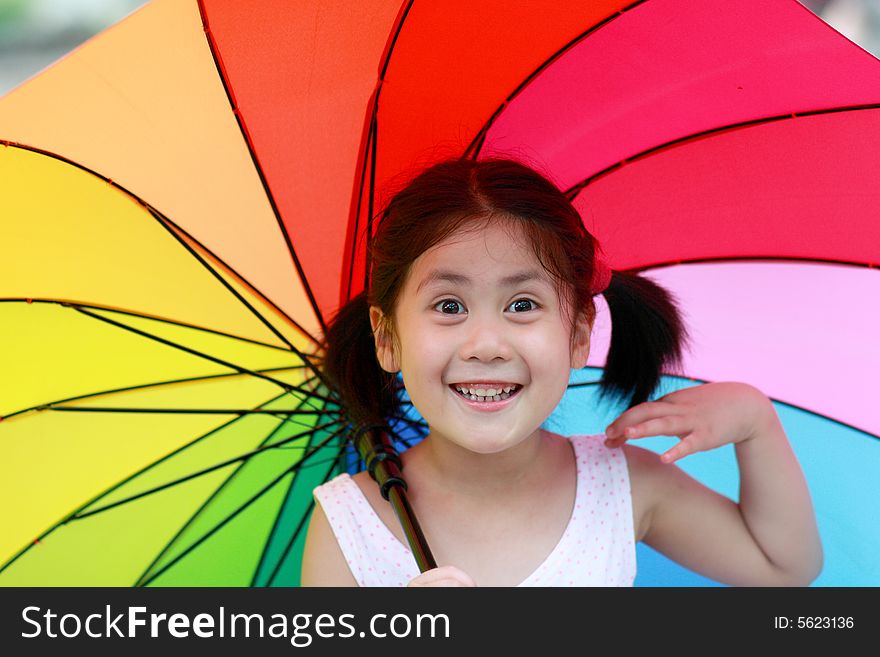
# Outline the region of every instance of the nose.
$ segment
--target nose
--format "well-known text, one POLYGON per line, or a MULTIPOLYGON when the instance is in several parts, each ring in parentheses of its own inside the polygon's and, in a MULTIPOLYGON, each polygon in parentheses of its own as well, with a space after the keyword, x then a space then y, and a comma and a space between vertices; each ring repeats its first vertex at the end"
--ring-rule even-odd
POLYGON ((463 339, 460 349, 460 355, 463 360, 477 359, 481 361, 490 362, 497 359, 506 360, 510 359, 512 354, 512 348, 509 337, 510 326, 505 326, 502 320, 489 317, 478 317, 473 313, 467 320, 463 329, 463 339))

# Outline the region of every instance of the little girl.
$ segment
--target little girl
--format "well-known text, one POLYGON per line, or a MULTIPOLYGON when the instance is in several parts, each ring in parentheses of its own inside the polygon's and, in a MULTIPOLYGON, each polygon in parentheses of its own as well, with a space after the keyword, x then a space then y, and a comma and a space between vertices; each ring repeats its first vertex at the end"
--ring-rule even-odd
POLYGON ((428 424, 429 436, 401 454, 409 500, 439 566, 420 575, 393 510, 367 473, 341 475, 314 490, 316 502, 303 553, 302 584, 306 586, 630 586, 636 574, 635 543, 641 540, 686 567, 724 584, 754 586, 806 586, 820 574, 823 556, 808 488, 770 400, 755 388, 742 383, 712 383, 678 391, 647 403, 665 366, 678 365, 686 334, 671 296, 650 279, 608 269, 576 210, 561 191, 537 172, 512 160, 450 160, 430 167, 399 192, 385 208, 371 246, 370 287, 338 312, 327 333, 324 371, 346 401, 351 417, 367 423, 401 414, 393 382, 400 371, 410 400, 428 424), (586 367, 597 293, 605 294, 612 320, 612 339, 600 390, 627 403, 627 409, 599 436, 561 436, 540 428, 564 395, 572 368, 586 367), (673 464, 678 458, 734 442, 741 480, 739 504, 701 485, 673 464), (677 436, 682 441, 661 456, 626 441, 656 435, 677 436))

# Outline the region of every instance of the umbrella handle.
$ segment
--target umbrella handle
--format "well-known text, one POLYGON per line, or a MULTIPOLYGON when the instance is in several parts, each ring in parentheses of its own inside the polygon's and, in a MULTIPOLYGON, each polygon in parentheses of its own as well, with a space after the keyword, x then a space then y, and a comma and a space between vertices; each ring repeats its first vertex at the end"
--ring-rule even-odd
POLYGON ((400 522, 413 555, 421 572, 438 567, 415 515, 408 501, 406 494, 407 485, 402 476, 402 465, 399 454, 389 442, 383 426, 371 425, 358 430, 355 434, 355 445, 366 465, 371 477, 378 483, 383 498, 390 502, 400 522))

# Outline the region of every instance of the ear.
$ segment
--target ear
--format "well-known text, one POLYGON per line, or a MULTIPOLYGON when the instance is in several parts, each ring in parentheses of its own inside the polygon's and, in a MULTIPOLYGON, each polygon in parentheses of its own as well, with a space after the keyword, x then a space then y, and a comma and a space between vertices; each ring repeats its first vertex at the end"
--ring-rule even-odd
POLYGON ((586 366, 590 351, 591 341, 591 335, 593 322, 588 320, 586 316, 581 315, 578 320, 573 329, 575 333, 572 344, 571 359, 571 368, 576 369, 580 369, 586 366))
POLYGON ((378 307, 374 306, 369 307, 370 320, 376 348, 376 355, 381 367, 386 371, 390 373, 396 373, 400 368, 397 356, 389 330, 389 321, 378 307))

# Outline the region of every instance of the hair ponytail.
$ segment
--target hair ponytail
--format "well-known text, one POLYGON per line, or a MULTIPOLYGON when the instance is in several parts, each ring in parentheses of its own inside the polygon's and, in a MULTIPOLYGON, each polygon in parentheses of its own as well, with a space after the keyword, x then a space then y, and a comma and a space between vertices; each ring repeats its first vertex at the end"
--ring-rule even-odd
POLYGON ((600 386, 600 395, 627 402, 627 409, 646 401, 656 388, 664 371, 680 369, 683 350, 689 337, 675 299, 671 293, 656 283, 635 273, 613 271, 609 285, 604 294, 610 311, 612 328, 610 346, 600 386))
POLYGON ((385 424, 389 417, 398 414, 399 401, 396 395, 396 376, 382 369, 377 359, 369 316, 369 304, 365 290, 338 310, 329 325, 324 341, 324 358, 322 370, 341 398, 345 414, 355 427, 368 424, 385 424))

